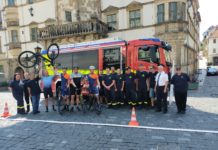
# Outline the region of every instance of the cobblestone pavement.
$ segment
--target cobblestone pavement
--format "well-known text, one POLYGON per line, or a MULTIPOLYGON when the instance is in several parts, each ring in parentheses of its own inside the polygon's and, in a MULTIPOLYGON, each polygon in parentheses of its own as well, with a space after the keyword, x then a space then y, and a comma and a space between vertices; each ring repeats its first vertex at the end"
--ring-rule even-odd
POLYGON ((81 112, 67 113, 61 116, 56 112, 45 113, 44 110, 43 101, 41 104, 41 113, 38 115, 34 115, 30 114, 24 117, 16 115, 15 103, 9 92, 0 93, 0 113, 1 115, 4 107, 4 102, 8 102, 10 107, 9 108, 12 115, 11 119, 21 119, 19 120, 6 120, 0 119, 0 142, 1 150, 37 149, 46 150, 44 149, 71 150, 92 150, 101 149, 115 150, 119 149, 128 150, 181 150, 191 149, 202 150, 217 150, 218 136, 218 77, 207 77, 204 81, 204 85, 199 88, 199 90, 189 92, 188 103, 188 109, 185 115, 177 115, 175 105, 173 102, 169 107, 169 111, 167 114, 157 113, 152 110, 136 109, 137 119, 142 127, 140 128, 129 128, 126 126, 130 120, 131 112, 130 108, 110 109, 104 109, 102 114, 98 117, 94 112, 90 112, 84 115, 81 112), (80 124, 76 124, 79 122, 83 122, 80 124), (99 124, 91 124, 93 123, 101 123, 99 124))

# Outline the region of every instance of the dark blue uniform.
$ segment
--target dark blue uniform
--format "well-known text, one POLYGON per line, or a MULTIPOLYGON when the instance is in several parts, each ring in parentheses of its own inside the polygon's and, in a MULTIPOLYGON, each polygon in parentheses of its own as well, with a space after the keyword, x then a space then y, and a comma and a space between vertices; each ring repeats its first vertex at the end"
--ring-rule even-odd
POLYGON ((187 111, 186 110, 187 95, 188 87, 188 83, 190 80, 189 76, 187 74, 183 73, 180 75, 175 74, 172 78, 171 83, 172 84, 174 85, 174 91, 175 99, 177 107, 178 113, 183 112, 187 111))
MULTIPOLYGON (((115 106, 116 105, 115 100, 115 89, 113 85, 110 89, 111 90, 106 90, 108 89, 104 88, 104 92, 108 102, 108 105, 112 105, 115 106)), ((113 80, 115 80, 113 75, 104 75, 103 80, 106 86, 108 86, 112 84, 113 80)))
POLYGON ((135 82, 135 74, 131 73, 129 74, 125 74, 125 90, 126 100, 128 103, 129 104, 134 106, 138 103, 136 101, 136 97, 135 82))
POLYGON ((11 82, 10 86, 12 90, 13 97, 16 99, 17 103, 17 113, 20 114, 24 114, 25 112, 24 106, 24 102, 23 98, 24 92, 23 82, 21 81, 17 81, 15 80, 11 82))
POLYGON ((115 93, 115 101, 118 103, 116 104, 124 105, 124 98, 123 91, 120 89, 122 89, 122 85, 124 81, 124 77, 121 73, 121 75, 117 75, 115 76, 115 80, 117 91, 115 93))
POLYGON ((99 96, 105 96, 103 87, 102 83, 104 76, 105 75, 99 75, 99 80, 101 89, 100 87, 99 92, 99 96))
POLYGON ((146 81, 149 77, 149 74, 145 71, 141 71, 143 72, 138 71, 136 75, 136 77, 138 81, 138 89, 137 94, 138 98, 137 96, 138 104, 140 105, 144 103, 145 104, 147 104, 148 98, 148 92, 147 88, 148 89, 146 81))

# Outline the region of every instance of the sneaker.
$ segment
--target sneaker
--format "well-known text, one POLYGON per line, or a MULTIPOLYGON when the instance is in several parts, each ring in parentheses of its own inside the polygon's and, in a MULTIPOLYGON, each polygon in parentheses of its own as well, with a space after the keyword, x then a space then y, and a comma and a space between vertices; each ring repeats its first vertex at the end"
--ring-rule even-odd
POLYGON ((78 111, 82 110, 80 109, 79 106, 76 107, 78 111))
POLYGON ((74 107, 71 107, 70 112, 74 112, 74 107))

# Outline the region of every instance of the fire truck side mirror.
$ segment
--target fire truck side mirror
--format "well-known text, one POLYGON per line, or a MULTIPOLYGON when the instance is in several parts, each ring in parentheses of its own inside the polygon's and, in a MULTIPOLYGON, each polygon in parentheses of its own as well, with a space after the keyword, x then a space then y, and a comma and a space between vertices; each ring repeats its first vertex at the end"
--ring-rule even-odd
POLYGON ((151 60, 152 62, 157 63, 158 61, 156 54, 157 50, 157 47, 153 46, 151 47, 150 47, 149 51, 151 60))

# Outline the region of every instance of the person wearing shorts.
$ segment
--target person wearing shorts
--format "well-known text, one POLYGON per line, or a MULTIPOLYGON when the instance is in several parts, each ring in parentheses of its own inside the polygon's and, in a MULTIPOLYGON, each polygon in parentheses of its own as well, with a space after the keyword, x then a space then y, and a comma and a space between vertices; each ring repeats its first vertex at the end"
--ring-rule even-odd
POLYGON ((88 77, 89 85, 90 96, 94 96, 96 97, 99 104, 100 104, 99 97, 99 89, 101 88, 100 85, 99 79, 97 74, 94 73, 95 67, 96 66, 91 66, 89 67, 90 73, 87 77, 88 77))
POLYGON ((63 68, 63 73, 61 75, 61 91, 63 99, 65 102, 65 106, 63 110, 65 110, 69 111, 69 98, 70 92, 69 88, 70 80, 70 76, 71 75, 67 74, 67 67, 63 67, 62 70, 63 68))
POLYGON ((54 99, 53 98, 52 86, 52 82, 54 77, 54 75, 49 75, 47 70, 44 70, 43 75, 41 79, 42 79, 43 87, 43 89, 45 101, 46 112, 50 111, 48 109, 48 107, 49 103, 48 105, 49 98, 52 99, 52 107, 53 111, 56 111, 54 103, 55 103, 54 99))
POLYGON ((79 68, 80 67, 73 67, 73 72, 71 76, 70 90, 71 100, 71 104, 70 111, 72 111, 73 112, 76 108, 79 112, 80 110, 79 104, 80 102, 81 86, 81 80, 83 76, 82 74, 78 72, 79 68), (74 101, 76 97, 76 106, 74 105, 74 101))

